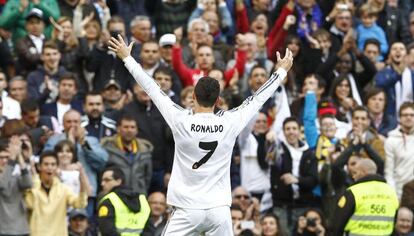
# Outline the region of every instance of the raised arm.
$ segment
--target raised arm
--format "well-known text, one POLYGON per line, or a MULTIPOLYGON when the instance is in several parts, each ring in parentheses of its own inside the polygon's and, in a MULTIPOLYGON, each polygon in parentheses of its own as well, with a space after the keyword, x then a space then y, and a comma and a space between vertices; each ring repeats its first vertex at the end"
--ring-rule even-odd
POLYGON ((230 115, 234 116, 234 120, 238 120, 239 124, 237 132, 241 132, 244 127, 259 110, 266 101, 271 97, 272 97, 279 86, 286 76, 288 71, 293 64, 293 57, 292 52, 288 49, 286 49, 285 57, 282 60, 278 51, 276 55, 277 61, 275 68, 277 69, 271 76, 266 83, 261 86, 253 95, 249 97, 238 107, 230 111, 230 115))
POLYGON ((172 127, 174 116, 178 113, 185 110, 173 102, 165 93, 164 94, 154 79, 144 72, 140 64, 137 63, 135 59, 131 56, 131 52, 133 44, 132 42, 127 46, 124 41, 122 37, 118 34, 118 39, 111 37, 109 44, 109 49, 115 52, 119 58, 124 61, 126 67, 136 81, 144 90, 146 92, 157 107, 170 127, 172 127))

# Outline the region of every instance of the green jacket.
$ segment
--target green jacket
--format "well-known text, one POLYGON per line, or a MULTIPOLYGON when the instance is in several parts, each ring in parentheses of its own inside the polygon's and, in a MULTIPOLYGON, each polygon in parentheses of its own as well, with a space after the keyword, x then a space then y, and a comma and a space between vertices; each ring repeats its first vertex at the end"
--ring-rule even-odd
MULTIPOLYGON (((0 17, 0 27, 12 32, 12 39, 15 44, 19 38, 24 37, 27 33, 25 27, 25 18, 32 8, 37 8, 43 11, 45 21, 49 23, 49 17, 53 17, 56 21, 60 17, 60 13, 58 4, 56 0, 40 0, 40 3, 36 5, 30 0, 28 7, 22 12, 19 11, 20 4, 20 0, 8 0, 6 4, 0 17)), ((46 24, 45 33, 46 38, 50 38, 53 27, 51 24, 46 24)))

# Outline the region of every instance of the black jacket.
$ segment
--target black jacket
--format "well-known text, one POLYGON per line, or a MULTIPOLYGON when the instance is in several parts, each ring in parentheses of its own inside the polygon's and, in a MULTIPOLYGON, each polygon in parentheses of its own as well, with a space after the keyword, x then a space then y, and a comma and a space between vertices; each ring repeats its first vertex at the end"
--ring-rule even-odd
MULTIPOLYGON (((108 199, 107 199, 99 204, 98 211, 98 222, 99 230, 103 236, 116 236, 121 235, 116 231, 115 220, 115 211, 114 207, 108 199), (101 210, 104 206, 108 210, 101 210)), ((115 192, 119 197, 132 212, 136 213, 140 211, 141 209, 139 198, 140 193, 131 191, 131 189, 121 186, 114 188, 112 192, 115 192)))
POLYGON ((293 193, 293 189, 291 185, 286 185, 279 179, 283 174, 292 173, 292 158, 288 148, 283 142, 280 147, 282 152, 277 159, 275 165, 272 166, 271 171, 271 188, 274 206, 304 207, 308 207, 317 205, 317 200, 312 191, 318 183, 318 179, 317 160, 313 152, 309 149, 304 150, 300 161, 299 170, 299 198, 294 200, 293 193))
MULTIPOLYGON (((99 47, 95 47, 89 55, 89 57, 86 63, 86 69, 91 72, 95 72, 95 76, 93 80, 93 86, 94 90, 98 91, 102 91, 109 80, 113 79, 117 81, 120 85, 123 92, 129 89, 132 91, 132 88, 135 81, 132 76, 129 72, 125 67, 123 61, 119 59, 116 55, 109 51, 108 49, 99 47)), ((134 48, 131 55, 135 55, 135 50, 134 48)))
POLYGON ((154 145, 153 158, 153 170, 165 170, 170 171, 172 167, 172 163, 174 152, 174 143, 171 131, 166 122, 157 108, 153 103, 148 107, 144 104, 140 103, 136 98, 133 101, 125 106, 122 111, 123 114, 129 114, 134 116, 137 122, 138 126, 138 137, 145 139, 149 141, 154 145))

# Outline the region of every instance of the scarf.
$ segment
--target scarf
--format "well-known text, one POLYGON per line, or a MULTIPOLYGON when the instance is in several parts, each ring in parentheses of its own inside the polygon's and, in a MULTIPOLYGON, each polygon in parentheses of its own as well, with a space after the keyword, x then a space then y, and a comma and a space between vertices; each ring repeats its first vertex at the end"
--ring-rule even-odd
POLYGON ((275 134, 283 133, 283 121, 287 118, 291 116, 290 108, 288 99, 288 95, 287 95, 285 86, 281 85, 275 95, 275 99, 276 109, 277 111, 275 116, 275 120, 273 121, 273 125, 272 129, 277 133, 275 134))
POLYGON ((309 22, 307 18, 307 13, 305 13, 303 9, 297 4, 296 3, 296 7, 298 14, 298 25, 297 32, 300 38, 306 38, 307 33, 308 34, 310 35, 314 30, 315 29, 320 27, 322 23, 322 12, 318 5, 316 4, 314 5, 312 9, 312 13, 310 15, 312 18, 309 22))
POLYGON ((263 170, 267 170, 269 166, 266 160, 267 153, 266 150, 265 146, 266 140, 266 135, 264 134, 259 134, 257 135, 253 133, 254 138, 255 137, 258 144, 257 153, 257 157, 258 163, 261 169, 263 170))
POLYGON ((353 97, 357 103, 358 105, 362 106, 363 104, 362 105, 362 100, 359 93, 355 80, 355 79, 351 73, 349 73, 348 76, 350 84, 351 90, 353 97))
POLYGON ((136 154, 138 151, 138 143, 137 139, 133 139, 131 144, 132 146, 132 150, 130 150, 126 147, 124 146, 120 135, 117 135, 116 140, 117 147, 124 152, 129 153, 131 153, 136 154))
POLYGON ((400 81, 395 84, 395 88, 396 108, 396 112, 398 115, 398 111, 402 103, 409 101, 412 102, 413 100, 413 91, 412 76, 411 71, 408 67, 406 68, 405 68, 402 74, 402 78, 401 81, 400 81))

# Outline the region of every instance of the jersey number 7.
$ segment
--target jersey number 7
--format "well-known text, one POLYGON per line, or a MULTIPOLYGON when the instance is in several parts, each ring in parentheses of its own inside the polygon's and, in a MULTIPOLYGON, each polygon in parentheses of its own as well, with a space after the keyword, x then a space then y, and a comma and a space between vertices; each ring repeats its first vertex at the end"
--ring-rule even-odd
POLYGON ((192 169, 197 169, 202 165, 207 162, 214 152, 217 147, 218 143, 217 141, 212 141, 214 142, 200 142, 198 147, 204 150, 209 151, 200 161, 194 163, 192 167, 192 169))

